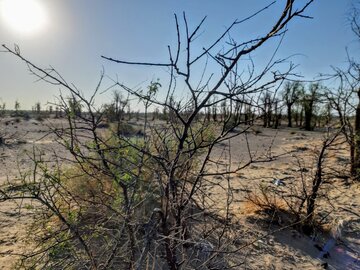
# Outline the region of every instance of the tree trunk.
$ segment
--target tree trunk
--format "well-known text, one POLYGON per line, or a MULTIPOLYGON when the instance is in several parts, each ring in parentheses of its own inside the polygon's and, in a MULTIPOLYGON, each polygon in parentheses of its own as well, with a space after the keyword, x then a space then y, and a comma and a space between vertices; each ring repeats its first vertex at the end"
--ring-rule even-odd
POLYGON ((350 145, 350 155, 351 171, 351 175, 355 177, 356 176, 355 159, 355 147, 353 141, 350 145))
POLYGON ((359 88, 357 93, 359 99, 358 104, 356 109, 355 120, 355 125, 354 136, 355 134, 354 143, 354 159, 353 170, 355 178, 358 180, 360 179, 360 170, 359 172, 360 166, 360 90, 359 88))
POLYGON ((306 102, 304 107, 305 119, 304 119, 305 121, 304 126, 305 130, 310 131, 314 128, 312 127, 313 109, 313 103, 310 99, 310 101, 304 101, 306 102))
POLYGON ((266 128, 267 126, 267 121, 268 123, 267 118, 268 117, 266 108, 264 109, 263 120, 263 127, 266 128))
POLYGON ((292 115, 291 106, 292 108, 291 104, 287 104, 287 111, 288 123, 288 127, 292 127, 292 115))

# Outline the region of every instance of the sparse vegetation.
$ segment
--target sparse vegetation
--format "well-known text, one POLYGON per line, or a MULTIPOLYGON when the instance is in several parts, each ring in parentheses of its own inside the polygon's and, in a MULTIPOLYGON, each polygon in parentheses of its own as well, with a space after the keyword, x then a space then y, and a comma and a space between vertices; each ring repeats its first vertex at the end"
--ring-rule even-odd
MULTIPOLYGON (((307 17, 304 13, 312 0, 295 7, 294 1, 286 1, 281 14, 269 31, 256 39, 244 42, 230 36, 237 27, 263 11, 258 11, 243 21, 236 21, 202 51, 194 55, 191 49, 203 27, 205 19, 193 28, 184 13, 182 20, 175 15, 177 43, 169 48, 169 60, 165 63, 149 63, 124 61, 102 56, 107 61, 128 65, 168 68, 169 81, 152 80, 146 87, 134 89, 112 78, 112 86, 101 89, 106 75, 102 72, 98 84, 89 99, 55 70, 39 67, 22 55, 16 46, 14 50, 3 44, 5 51, 21 60, 38 79, 61 87, 67 94, 59 96, 57 103, 50 106, 47 113, 41 110, 41 102, 36 102, 32 112, 20 111, 20 103, 16 100, 13 112, 6 113, 4 104, 0 115, 8 120, 5 129, 14 129, 21 125, 36 127, 38 134, 30 146, 23 146, 31 165, 20 158, 18 163, 19 177, 0 186, 0 203, 21 202, 19 207, 31 212, 35 218, 28 232, 30 247, 21 254, 16 267, 30 269, 245 269, 260 256, 280 250, 271 237, 282 231, 298 235, 306 234, 311 247, 319 231, 327 238, 328 232, 321 226, 333 223, 333 189, 349 171, 355 179, 358 171, 360 119, 350 99, 359 82, 351 73, 335 69, 341 82, 341 91, 332 91, 315 82, 307 84, 292 79, 293 64, 286 70, 278 69, 278 64, 286 61, 272 59, 267 66, 259 69, 254 63, 242 65, 240 60, 251 55, 269 41, 284 37, 288 25, 293 19, 307 17), (98 94, 113 90, 111 100, 103 105, 95 105, 98 94), (209 60, 218 67, 218 77, 206 73, 209 60), (34 117, 33 123, 20 121, 20 117, 34 117), (350 163, 342 157, 350 147, 350 163), (57 146, 52 152, 41 143, 57 146), (200 79, 193 77, 199 70, 203 74, 200 79), (340 163, 345 167, 335 168, 340 163)), ((0 147, 7 143, 6 132, 0 131, 0 147)), ((352 26, 357 31, 357 19, 353 17, 352 26)), ((350 62, 352 70, 359 67, 355 62, 350 62)), ((27 140, 17 139, 18 144, 27 140)))

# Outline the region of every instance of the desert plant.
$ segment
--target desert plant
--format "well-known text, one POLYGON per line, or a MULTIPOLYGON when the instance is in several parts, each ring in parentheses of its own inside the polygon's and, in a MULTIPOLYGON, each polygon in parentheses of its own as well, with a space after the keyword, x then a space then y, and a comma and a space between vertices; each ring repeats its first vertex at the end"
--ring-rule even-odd
POLYGON ((297 180, 290 183, 281 179, 275 179, 268 185, 260 185, 259 192, 248 195, 248 200, 273 217, 278 213, 283 212, 287 212, 287 224, 280 225, 291 225, 309 235, 313 233, 315 229, 320 227, 322 218, 317 211, 317 207, 321 201, 327 201, 326 187, 330 180, 335 177, 332 173, 332 166, 328 157, 337 150, 338 146, 342 144, 344 140, 338 140, 341 133, 341 128, 331 133, 329 131, 322 140, 320 147, 316 147, 312 150, 313 160, 311 164, 304 165, 300 157, 293 155, 295 159, 295 165, 299 168, 297 173, 289 178, 297 180))

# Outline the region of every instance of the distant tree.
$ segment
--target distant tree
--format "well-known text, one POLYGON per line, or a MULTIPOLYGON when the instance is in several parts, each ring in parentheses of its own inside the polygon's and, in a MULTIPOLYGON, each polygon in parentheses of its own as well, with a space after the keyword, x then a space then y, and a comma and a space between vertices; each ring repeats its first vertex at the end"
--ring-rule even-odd
POLYGON ((211 120, 211 111, 210 107, 206 107, 208 108, 205 108, 205 112, 204 116, 205 118, 204 119, 208 122, 212 121, 211 120))
POLYGON ((126 107, 127 109, 127 113, 126 113, 128 117, 129 122, 132 118, 131 107, 129 102, 126 107))
MULTIPOLYGON (((235 122, 241 121, 242 109, 242 102, 235 102, 234 109, 232 113, 232 117, 234 123, 235 122)), ((246 112, 243 114, 246 115, 246 112)), ((246 124, 246 119, 245 121, 246 124)), ((246 118, 246 116, 244 117, 246 118)))
POLYGON ((262 106, 261 108, 263 112, 263 127, 270 127, 271 125, 272 118, 273 102, 271 93, 269 91, 265 91, 263 94, 262 99, 262 106))
POLYGON ((251 104, 250 103, 246 103, 244 107, 244 121, 246 125, 252 125, 254 121, 255 113, 253 113, 251 104))
POLYGON ((5 116, 6 110, 6 104, 4 101, 0 107, 0 116, 3 117, 5 116))
POLYGON ((332 115, 331 110, 332 112, 332 107, 330 103, 331 102, 326 99, 326 95, 324 95, 325 99, 321 101, 321 107, 317 110, 318 112, 316 116, 317 124, 318 127, 329 127, 330 123, 332 119, 332 115))
POLYGON ((301 97, 302 92, 303 94, 304 87, 302 83, 298 81, 294 81, 296 82, 286 82, 284 86, 283 95, 283 99, 286 105, 287 111, 287 113, 288 127, 292 127, 292 123, 293 115, 292 116, 293 110, 293 106, 301 97))
POLYGON ((314 122, 313 124, 314 116, 314 110, 317 100, 318 102, 320 91, 320 87, 319 83, 311 83, 309 86, 308 93, 305 94, 303 98, 303 104, 304 108, 305 118, 304 126, 305 130, 310 131, 314 129, 314 122))
POLYGON ((294 115, 294 119, 296 127, 298 127, 302 126, 303 120, 303 116, 304 112, 303 103, 301 102, 303 98, 301 96, 301 99, 296 102, 293 107, 293 111, 292 114, 294 115))
POLYGON ((216 104, 213 104, 211 108, 212 108, 212 117, 214 122, 217 122, 217 109, 218 111, 217 106, 216 104))
POLYGON ((282 112, 280 104, 280 100, 279 99, 275 99, 273 103, 274 103, 274 107, 273 120, 272 127, 276 129, 280 126, 281 122, 282 112))
POLYGON ((119 122, 124 119, 125 109, 126 108, 128 104, 128 100, 124 98, 120 92, 121 91, 116 90, 114 91, 113 92, 113 101, 115 117, 115 121, 119 122))
POLYGON ((167 119, 166 117, 167 122, 172 121, 174 120, 176 116, 175 111, 176 113, 177 104, 173 95, 170 95, 170 96, 167 102, 167 115, 166 113, 167 119))
POLYGON ((78 100, 75 96, 71 96, 73 97, 68 98, 68 106, 66 110, 67 115, 74 118, 77 117, 81 117, 82 109, 82 105, 80 100, 78 100))
POLYGON ((35 113, 38 115, 40 115, 41 111, 41 103, 40 102, 36 102, 34 109, 35 109, 35 113))
POLYGON ((106 116, 108 121, 111 122, 115 123, 116 125, 117 134, 120 135, 121 133, 122 120, 124 120, 125 115, 125 111, 126 107, 130 112, 130 107, 129 100, 123 96, 119 90, 114 90, 112 93, 112 100, 110 104, 106 104, 104 107, 104 112, 106 116))
POLYGON ((159 108, 156 107, 153 112, 153 121, 157 119, 160 119, 160 112, 159 108))
POLYGON ((220 105, 220 113, 221 121, 225 121, 224 120, 227 116, 227 105, 226 100, 225 100, 221 102, 220 105))
POLYGON ((18 115, 19 115, 20 105, 19 101, 17 100, 16 99, 14 107, 15 111, 15 114, 18 115))
POLYGON ((51 104, 48 108, 50 116, 51 114, 52 116, 53 111, 53 107, 51 104))
POLYGON ((59 106, 56 106, 55 109, 55 118, 61 118, 62 117, 62 113, 59 106))
POLYGON ((327 104, 326 102, 325 113, 325 124, 326 126, 330 126, 332 119, 333 119, 332 114, 332 110, 330 102, 328 102, 327 104))

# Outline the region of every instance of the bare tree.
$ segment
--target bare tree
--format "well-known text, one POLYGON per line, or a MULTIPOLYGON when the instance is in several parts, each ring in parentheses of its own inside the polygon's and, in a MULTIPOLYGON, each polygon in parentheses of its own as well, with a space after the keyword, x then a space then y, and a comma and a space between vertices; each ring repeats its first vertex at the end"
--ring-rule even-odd
POLYGON ((0 116, 3 117, 5 116, 6 110, 6 104, 7 103, 3 102, 0 107, 0 116))
MULTIPOLYGON (((360 160, 360 63, 352 58, 348 57, 349 61, 349 68, 347 73, 348 77, 351 81, 350 85, 351 89, 355 90, 358 99, 358 103, 356 107, 355 120, 355 131, 354 129, 355 137, 355 147, 354 162, 352 170, 355 175, 356 173, 356 178, 359 178, 360 160)), ((359 42, 360 40, 359 13, 359 6, 354 6, 352 12, 351 17, 351 25, 353 32, 357 37, 359 42)))
POLYGON ((68 116, 69 117, 73 117, 73 118, 77 117, 81 117, 82 110, 82 106, 81 102, 76 96, 72 94, 72 96, 68 98, 67 99, 68 105, 64 108, 65 112, 68 116))
MULTIPOLYGON (((326 96, 329 101, 330 105, 336 112, 341 125, 343 127, 342 131, 350 149, 350 155, 351 173, 354 178, 359 179, 360 159, 360 89, 360 65, 358 61, 350 56, 349 52, 347 55, 348 62, 348 66, 346 69, 334 68, 334 75, 331 76, 332 79, 336 78, 334 83, 338 85, 336 89, 328 89, 326 96)), ((360 42, 359 27, 359 7, 355 5, 352 9, 349 18, 352 31, 360 42)))
MULTIPOLYGON (((327 194, 329 189, 329 183, 334 180, 333 165, 330 157, 336 153, 344 142, 340 138, 341 128, 325 133, 321 143, 316 145, 311 151, 312 155, 312 161, 306 160, 306 165, 303 157, 293 154, 294 161, 294 166, 299 168, 290 178, 294 177, 297 181, 290 183, 284 180, 288 178, 276 179, 272 182, 273 186, 260 185, 259 190, 248 196, 249 200, 266 211, 273 219, 279 218, 278 224, 284 223, 280 220, 285 217, 291 220, 290 224, 298 228, 306 234, 314 236, 314 232, 320 228, 323 223, 324 215, 320 215, 318 210, 320 203, 326 201, 328 206, 332 207, 327 194), (281 212, 287 212, 286 216, 280 216, 281 212), (288 208, 281 207, 284 203, 288 208)), ((326 213, 325 217, 329 215, 331 213, 326 213)))
POLYGON ((360 11, 359 4, 358 0, 353 6, 350 12, 349 16, 349 20, 351 27, 352 31, 355 35, 356 37, 360 39, 360 21, 359 17, 360 11))
POLYGON ((41 103, 40 102, 36 102, 34 108, 36 114, 39 115, 41 114, 41 103))
POLYGON ((272 110, 273 110, 272 94, 270 92, 266 91, 267 92, 264 92, 262 99, 263 107, 262 105, 263 117, 263 127, 270 127, 273 114, 272 110))
POLYGON ((126 107, 130 106, 128 100, 128 98, 124 98, 122 94, 121 94, 119 90, 116 90, 112 92, 112 100, 110 104, 106 104, 104 107, 104 112, 106 117, 109 122, 115 123, 116 127, 116 133, 120 136, 121 132, 123 132, 122 128, 125 115, 125 111, 126 107))
POLYGON ((280 105, 280 100, 276 98, 274 101, 274 114, 272 127, 276 129, 278 129, 278 128, 281 124, 282 113, 282 109, 280 105))
POLYGON ((19 101, 17 100, 16 99, 14 107, 15 111, 15 114, 18 116, 19 115, 20 105, 19 101))
POLYGON ((36 251, 38 263, 55 269, 66 264, 78 268, 105 269, 112 267, 131 269, 153 268, 176 269, 186 268, 205 269, 227 269, 235 259, 233 264, 240 265, 229 243, 238 232, 231 223, 232 185, 229 175, 237 172, 253 163, 265 160, 253 158, 250 150, 248 160, 235 166, 230 162, 222 168, 213 158, 214 148, 234 137, 246 133, 249 127, 240 117, 233 121, 232 114, 237 103, 247 96, 253 106, 259 108, 255 98, 263 92, 279 85, 293 70, 292 64, 285 70, 279 70, 278 65, 284 61, 271 61, 260 71, 253 65, 240 68, 239 60, 253 53, 266 42, 284 34, 290 21, 297 17, 306 17, 303 12, 313 1, 307 1, 298 7, 293 0, 288 0, 275 22, 265 34, 249 41, 239 42, 232 38, 229 43, 224 41, 236 27, 271 7, 273 3, 245 19, 235 21, 212 43, 204 48, 200 54, 194 55, 192 50, 198 34, 205 21, 205 17, 194 29, 190 29, 187 17, 183 14, 182 21, 175 15, 177 43, 174 49, 169 46, 169 63, 150 63, 125 61, 103 56, 103 58, 121 64, 168 68, 169 82, 161 85, 166 91, 165 95, 158 95, 159 85, 151 83, 146 91, 130 88, 114 79, 114 87, 119 87, 142 102, 145 115, 149 106, 160 106, 167 115, 167 122, 160 125, 152 124, 145 117, 143 127, 145 135, 140 138, 104 134, 97 129, 103 119, 104 111, 94 106, 94 100, 101 85, 102 75, 98 86, 91 97, 87 99, 54 70, 40 68, 23 57, 19 52, 4 45, 4 49, 26 63, 33 74, 42 79, 61 86, 70 92, 72 103, 67 102, 66 98, 60 97, 61 107, 70 112, 76 111, 71 104, 78 104, 85 111, 75 117, 68 117, 68 127, 54 130, 59 142, 70 152, 77 171, 68 181, 60 168, 51 174, 40 156, 34 156, 33 176, 24 175, 21 187, 2 191, 2 200, 26 198, 36 200, 47 210, 47 214, 58 221, 61 226, 44 237, 48 243, 36 251), (217 185, 208 180, 215 175, 227 178, 224 190, 224 213, 220 214, 209 204, 210 198, 206 194, 206 190, 217 185), (222 120, 211 126, 201 115, 210 108, 219 108, 221 103, 230 105, 222 120), (212 75, 193 78, 196 67, 205 66, 206 61, 213 61, 219 67, 218 78, 212 75), (86 187, 96 187, 88 192, 79 194, 65 184, 78 175, 78 182, 84 181, 86 187), (177 80, 182 80, 188 98, 177 98, 177 80), (213 167, 220 167, 216 171, 210 171, 213 167), (66 244, 67 249, 58 250, 66 244))
POLYGON ((318 103, 320 92, 320 85, 317 83, 311 83, 309 86, 309 92, 305 94, 302 101, 304 108, 304 115, 305 117, 304 128, 309 131, 313 130, 315 125, 314 120, 314 112, 317 101, 318 103))
POLYGON ((286 82, 284 85, 283 95, 283 99, 286 105, 287 111, 288 127, 292 127, 292 123, 293 115, 292 116, 293 105, 300 100, 302 92, 304 91, 304 88, 300 81, 296 81, 294 82, 286 82))
POLYGON ((320 189, 324 181, 324 164, 327 154, 328 149, 332 146, 341 132, 340 128, 335 134, 329 135, 323 140, 321 149, 318 151, 317 156, 316 168, 312 183, 310 192, 306 197, 307 204, 306 215, 305 226, 309 228, 313 227, 314 217, 315 205, 319 196, 320 189))
POLYGON ((49 115, 50 117, 53 113, 53 106, 51 105, 49 105, 48 109, 49 115))

